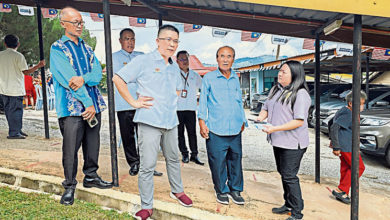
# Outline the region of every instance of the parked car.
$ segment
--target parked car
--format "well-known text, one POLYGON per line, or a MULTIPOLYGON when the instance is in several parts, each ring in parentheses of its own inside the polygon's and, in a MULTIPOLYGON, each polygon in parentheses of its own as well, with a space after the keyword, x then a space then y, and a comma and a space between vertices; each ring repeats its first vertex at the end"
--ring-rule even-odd
MULTIPOLYGON (((379 108, 375 109, 376 108, 366 110, 361 113, 360 128, 360 150, 364 153, 376 156, 385 157, 387 165, 390 167, 390 107, 389 102, 382 101, 381 104, 385 106, 384 110, 379 108)), ((334 114, 329 117, 330 118, 327 123, 329 128, 333 122, 333 118, 335 114, 334 114)))
MULTIPOLYGON (((332 119, 334 114, 341 108, 346 105, 345 100, 341 99, 323 103, 320 106, 320 129, 322 133, 329 134, 328 122, 332 119)), ((370 89, 369 94, 369 98, 368 102, 369 108, 367 109, 386 109, 390 112, 390 87, 381 87, 377 88, 370 89)), ((314 110, 311 124, 315 125, 315 110, 314 110)))
POLYGON ((262 106, 265 102, 266 101, 269 94, 269 90, 264 92, 263 92, 259 94, 258 93, 254 94, 251 105, 251 113, 255 115, 258 115, 261 110, 262 106))

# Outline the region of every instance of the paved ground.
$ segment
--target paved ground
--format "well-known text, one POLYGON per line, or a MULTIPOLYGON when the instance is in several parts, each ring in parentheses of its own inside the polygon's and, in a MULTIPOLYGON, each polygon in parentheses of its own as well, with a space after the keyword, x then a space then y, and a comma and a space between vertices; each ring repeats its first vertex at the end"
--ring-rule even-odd
MULTIPOLYGON (((281 189, 279 176, 275 171, 275 166, 271 147, 265 140, 265 135, 254 128, 249 127, 243 134, 243 161, 245 172, 245 189, 244 196, 248 202, 245 206, 245 209, 234 205, 226 206, 220 206, 215 203, 208 166, 202 167, 191 163, 183 165, 182 173, 186 191, 193 197, 196 207, 229 215, 238 216, 250 219, 284 219, 268 213, 271 207, 281 203, 281 189)), ((54 112, 50 112, 50 140, 45 140, 42 119, 42 111, 27 110, 24 116, 24 131, 31 135, 25 140, 6 140, 7 126, 4 114, 0 116, 0 166, 36 172, 58 176, 62 176, 61 161, 61 138, 54 112)), ((337 183, 339 164, 338 159, 331 154, 331 150, 327 147, 328 141, 326 136, 321 137, 322 144, 321 163, 321 185, 313 183, 314 167, 314 134, 312 130, 310 135, 311 145, 304 157, 300 172, 305 203, 305 211, 306 219, 348 219, 349 207, 339 203, 329 198, 329 193, 325 187, 334 188, 337 183), (337 216, 331 210, 337 210, 337 216)), ((387 208, 390 204, 390 169, 385 166, 384 159, 364 156, 363 158, 366 164, 366 171, 361 180, 361 200, 360 204, 362 219, 373 219, 368 217, 376 216, 375 219, 388 219, 390 212, 387 208)), ((101 135, 102 147, 99 172, 108 180, 111 172, 109 157, 108 111, 104 111, 103 124, 101 135)), ((136 178, 128 175, 128 167, 124 159, 122 149, 118 151, 119 161, 119 174, 121 186, 119 190, 138 194, 136 178)), ((156 179, 156 198, 172 202, 166 195, 169 190, 165 173, 164 177, 156 179)), ((204 141, 199 135, 200 158, 206 162, 207 158, 204 141)), ((158 164, 158 170, 165 172, 163 157, 158 164)), ((81 173, 77 179, 82 180, 81 173)))

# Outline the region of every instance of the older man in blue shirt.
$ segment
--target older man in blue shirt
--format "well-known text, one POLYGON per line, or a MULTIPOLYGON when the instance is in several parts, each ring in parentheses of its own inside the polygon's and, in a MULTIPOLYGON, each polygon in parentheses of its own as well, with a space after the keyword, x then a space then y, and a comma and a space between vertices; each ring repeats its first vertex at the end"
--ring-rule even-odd
POLYGON ((224 204, 229 204, 229 197, 237 204, 242 205, 246 203, 239 193, 243 191, 242 156, 242 152, 241 133, 246 125, 246 120, 242 100, 239 80, 237 74, 230 69, 234 61, 235 52, 233 47, 225 46, 218 49, 216 56, 217 57, 218 69, 205 75, 203 79, 199 105, 199 112, 198 114, 201 136, 206 139, 206 145, 208 156, 208 160, 216 193, 216 198, 219 203, 224 204))
POLYGON ((178 145, 178 135, 177 126, 179 123, 176 112, 178 95, 180 94, 181 79, 177 73, 180 71, 178 65, 172 61, 171 57, 178 47, 179 39, 179 32, 174 26, 168 25, 163 25, 159 29, 156 41, 158 46, 157 50, 144 55, 138 56, 122 69, 113 77, 113 81, 122 97, 131 105, 137 109, 134 118, 134 122, 138 123, 138 137, 140 160, 140 169, 138 177, 138 182, 141 200, 141 205, 142 209, 135 214, 136 217, 144 220, 149 218, 153 212, 153 195, 154 191, 153 172, 156 166, 158 153, 161 144, 166 163, 168 177, 171 188, 170 196, 184 206, 192 206, 192 201, 184 192, 181 176, 180 163, 178 145), (129 92, 125 83, 135 83, 138 85, 137 91, 138 97, 133 97, 129 92))
POLYGON ((100 143, 100 133, 101 112, 107 107, 97 86, 102 78, 102 70, 99 62, 94 54, 93 50, 80 38, 84 25, 81 15, 76 9, 68 7, 62 10, 60 16, 60 21, 61 25, 65 30, 65 35, 51 46, 50 55, 50 65, 53 76, 54 87, 56 96, 56 109, 60 128, 63 138, 63 159, 62 159, 64 171, 65 179, 62 184, 65 190, 60 202, 65 205, 72 205, 74 201, 74 193, 77 183, 76 178, 78 166, 78 151, 82 143, 84 160, 83 172, 85 175, 83 182, 83 187, 111 188, 112 184, 101 179, 97 174, 100 143))

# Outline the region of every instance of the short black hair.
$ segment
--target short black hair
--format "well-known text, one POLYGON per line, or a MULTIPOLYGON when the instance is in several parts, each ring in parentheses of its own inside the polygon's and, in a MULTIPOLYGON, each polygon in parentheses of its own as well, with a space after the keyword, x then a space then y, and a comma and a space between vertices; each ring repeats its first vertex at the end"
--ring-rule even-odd
POLYGON ((120 38, 122 38, 123 33, 129 31, 127 32, 131 32, 134 36, 135 34, 135 32, 130 28, 124 28, 126 29, 122 29, 120 32, 120 38))
POLYGON ((158 34, 157 36, 159 36, 162 31, 167 30, 173 31, 177 33, 179 36, 179 32, 177 28, 172 25, 166 24, 168 25, 163 25, 159 27, 158 34))
POLYGON ((233 47, 229 46, 223 46, 219 48, 216 53, 216 58, 218 58, 218 54, 220 50, 224 48, 228 48, 232 50, 233 54, 233 58, 235 58, 235 51, 233 47))
POLYGON ((6 35, 4 39, 4 41, 7 47, 15 49, 18 45, 19 43, 19 39, 16 35, 10 34, 11 35, 6 35))
POLYGON ((177 59, 180 55, 185 54, 187 56, 189 56, 189 53, 185 50, 181 50, 183 51, 179 51, 176 56, 177 59))

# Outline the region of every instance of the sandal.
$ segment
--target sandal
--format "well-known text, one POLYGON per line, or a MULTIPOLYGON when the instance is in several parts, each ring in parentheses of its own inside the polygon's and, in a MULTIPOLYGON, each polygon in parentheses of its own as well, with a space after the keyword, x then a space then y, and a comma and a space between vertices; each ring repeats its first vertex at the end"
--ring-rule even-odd
POLYGON ((338 192, 334 190, 332 192, 333 197, 334 195, 336 199, 346 204, 350 204, 351 202, 351 200, 349 196, 344 192, 338 192))

